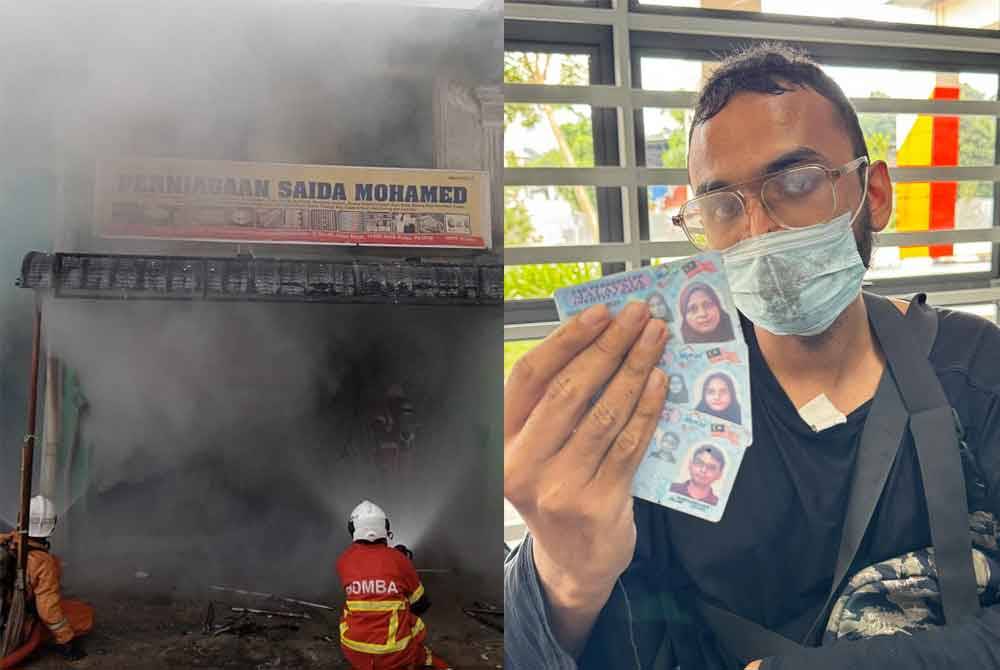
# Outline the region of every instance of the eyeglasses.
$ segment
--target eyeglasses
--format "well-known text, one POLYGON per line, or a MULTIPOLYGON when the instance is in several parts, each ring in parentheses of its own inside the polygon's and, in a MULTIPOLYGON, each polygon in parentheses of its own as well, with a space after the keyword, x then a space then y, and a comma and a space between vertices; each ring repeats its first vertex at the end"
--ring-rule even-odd
MULTIPOLYGON (((740 240, 747 213, 747 197, 743 192, 748 186, 759 183, 758 197, 770 217, 783 228, 792 229, 808 227, 829 219, 838 209, 836 182, 842 177, 868 164, 868 157, 861 156, 836 169, 815 165, 793 167, 703 194, 686 202, 672 219, 673 224, 681 227, 693 245, 700 250, 728 248, 740 240)), ((864 170, 862 182, 862 198, 867 189, 868 171, 864 170)))
POLYGON ((692 460, 691 464, 691 468, 711 472, 717 471, 721 469, 721 465, 714 461, 708 461, 698 458, 692 460))

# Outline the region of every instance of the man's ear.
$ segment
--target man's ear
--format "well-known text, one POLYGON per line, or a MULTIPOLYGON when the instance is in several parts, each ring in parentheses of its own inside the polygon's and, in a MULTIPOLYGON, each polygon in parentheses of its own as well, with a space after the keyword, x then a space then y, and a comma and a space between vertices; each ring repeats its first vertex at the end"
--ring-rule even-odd
POLYGON ((892 211, 893 194, 891 181, 888 167, 885 161, 880 160, 873 163, 869 169, 867 201, 871 216, 871 227, 874 232, 881 232, 888 224, 892 211))

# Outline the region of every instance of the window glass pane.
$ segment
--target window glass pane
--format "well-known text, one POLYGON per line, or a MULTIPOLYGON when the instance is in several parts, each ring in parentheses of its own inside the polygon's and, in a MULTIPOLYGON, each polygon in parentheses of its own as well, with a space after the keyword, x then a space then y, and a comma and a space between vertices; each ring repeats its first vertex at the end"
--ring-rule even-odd
POLYGON ((593 132, 590 107, 585 105, 561 105, 508 103, 504 105, 505 117, 504 154, 506 167, 591 167, 595 166, 593 132))
POLYGON ((950 254, 936 258, 925 255, 914 257, 903 257, 913 249, 927 249, 927 247, 916 247, 904 248, 898 247, 876 246, 872 260, 872 265, 866 275, 868 280, 938 275, 990 272, 991 246, 989 242, 965 243, 941 246, 951 249, 950 254))
POLYGON ((701 61, 653 57, 640 57, 640 79, 643 89, 654 90, 687 91, 697 92, 700 88, 703 80, 704 65, 701 61))
POLYGON ((525 265, 507 265, 504 269, 504 300, 535 299, 551 298, 556 289, 574 285, 597 279, 601 276, 601 267, 599 263, 572 263, 525 265))
POLYGON ((861 113, 859 119, 872 160, 886 160, 889 165, 910 166, 948 165, 971 166, 990 166, 995 165, 996 117, 967 115, 957 116, 937 116, 909 114, 879 114, 861 113))
MULTIPOLYGON (((957 83, 954 73, 938 73, 927 70, 919 70, 821 65, 824 71, 836 81, 849 98, 885 98, 928 99, 932 97, 936 86, 958 86, 960 100, 997 100, 999 75, 988 73, 957 73, 957 83)), ((685 91, 698 92, 713 63, 694 60, 641 56, 640 61, 641 88, 651 90, 685 91)))
MULTIPOLYGON (((504 154, 506 167, 550 168, 566 167, 570 168, 593 167, 595 163, 594 131, 591 107, 586 105, 507 103, 505 107, 505 140, 504 154)), ((596 243, 599 239, 597 189, 585 186, 550 186, 546 187, 507 187, 504 194, 505 212, 505 245, 512 246, 596 243)), ((507 51, 505 55, 505 81, 539 84, 585 85, 589 82, 590 56, 577 54, 507 51)))
MULTIPOLYGON (((960 2, 948 2, 937 0, 918 2, 910 0, 840 0, 836 2, 822 2, 808 3, 808 16, 830 18, 848 18, 901 23, 984 29, 996 29, 1000 20, 1000 4, 993 0, 964 0, 960 2)), ((803 0, 639 0, 639 6, 697 7, 728 10, 751 11, 789 15, 803 15, 803 0)))
POLYGON ((546 52, 534 52, 506 51, 504 57, 504 83, 511 83, 562 85, 588 85, 590 78, 590 56, 586 54, 573 54, 546 52))
POLYGON ((507 3, 520 4, 534 4, 555 5, 578 6, 596 6, 603 7, 607 6, 607 0, 503 0, 507 3))
POLYGON ((598 215, 595 187, 582 186, 538 186, 516 187, 509 186, 504 188, 504 225, 505 247, 569 244, 589 244, 599 242, 598 215))
MULTIPOLYGON (((988 182, 932 183, 894 184, 894 208, 886 232, 927 231, 932 209, 936 217, 951 218, 955 229, 985 229, 991 227, 993 219, 993 185, 988 182)), ((971 242, 948 245, 902 247, 876 245, 871 268, 867 275, 867 279, 876 279, 937 274, 973 273, 991 271, 991 242, 971 242)))
POLYGON ((823 70, 839 84, 849 98, 885 98, 928 99, 932 97, 936 87, 958 87, 960 100, 997 100, 998 75, 983 73, 958 73, 956 82, 954 73, 937 73, 929 71, 823 65, 823 70))
POLYGON ((532 339, 528 340, 504 341, 504 381, 508 378, 514 365, 519 358, 539 344, 543 340, 539 339, 532 339))
POLYGON ((650 241, 688 241, 683 229, 673 224, 671 217, 677 214, 681 205, 693 196, 692 190, 686 185, 658 185, 647 187, 647 207, 649 218, 650 241))
POLYGON ((1000 81, 1000 75, 985 73, 959 73, 959 79, 961 91, 960 99, 978 100, 979 99, 990 100, 997 101, 998 91, 998 81, 1000 81))
POLYGON ((687 168, 687 143, 688 131, 694 110, 683 109, 644 108, 642 112, 645 137, 645 146, 646 166, 683 169, 687 168))
POLYGON ((665 264, 679 260, 681 260, 688 257, 656 257, 649 259, 652 266, 658 265, 665 264))
POLYGON ((703 6, 701 0, 639 0, 638 5, 657 6, 684 7, 698 8, 703 6))
MULTIPOLYGON (((908 114, 885 114, 863 113, 858 116, 872 160, 884 160, 894 166, 926 166, 930 165, 991 166, 996 163, 996 117, 983 115, 939 116, 908 114), (957 148, 957 155, 947 156, 957 148)), ((684 109, 643 108, 642 112, 645 137, 645 163, 648 167, 685 169, 688 136, 693 110, 684 109)))

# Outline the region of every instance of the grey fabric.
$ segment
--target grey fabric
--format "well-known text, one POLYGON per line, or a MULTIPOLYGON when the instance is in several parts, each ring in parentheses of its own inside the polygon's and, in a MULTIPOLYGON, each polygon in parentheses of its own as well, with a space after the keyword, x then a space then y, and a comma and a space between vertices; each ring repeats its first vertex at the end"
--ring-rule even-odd
MULTIPOLYGON (((853 640, 880 635, 891 635, 901 632, 909 634, 935 626, 945 625, 946 617, 942 607, 935 548, 928 547, 866 567, 852 576, 833 608, 825 631, 823 644, 831 644, 843 639, 853 640)), ((980 602, 995 604, 997 600, 997 587, 1000 583, 1000 555, 997 551, 997 519, 992 513, 978 511, 968 516, 973 546, 972 555, 977 591, 980 602)))
POLYGON ((533 561, 532 540, 530 534, 507 558, 504 565, 504 670, 577 670, 577 663, 558 643, 549 625, 544 598, 533 561))

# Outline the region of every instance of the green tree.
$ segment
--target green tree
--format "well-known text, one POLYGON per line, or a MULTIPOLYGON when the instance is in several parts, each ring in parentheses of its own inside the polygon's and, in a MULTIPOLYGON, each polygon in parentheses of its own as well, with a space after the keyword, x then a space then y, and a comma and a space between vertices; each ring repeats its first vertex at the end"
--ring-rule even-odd
MULTIPOLYGON (((959 121, 959 155, 958 164, 965 166, 978 166, 993 165, 995 160, 996 120, 991 116, 960 116, 959 121)), ((888 160, 891 147, 898 147, 894 114, 860 114, 859 119, 872 160, 888 160)), ((992 184, 987 182, 959 182, 958 197, 962 199, 992 197, 992 184)), ((984 100, 987 96, 967 83, 961 83, 961 100, 984 100)), ((873 91, 870 98, 888 98, 888 95, 881 91, 873 91)), ((895 211, 890 224, 890 230, 895 222, 895 211)))
MULTIPOLYGON (((565 121, 559 125, 561 135, 573 158, 572 166, 581 166, 594 165, 594 151, 591 119, 586 115, 568 106, 565 110, 577 118, 573 121, 565 121)), ((559 197, 568 202, 575 213, 584 215, 592 240, 598 240, 596 191, 592 188, 580 186, 556 186, 559 197)), ((558 165, 565 166, 565 158, 561 149, 554 149, 522 162, 524 167, 536 167, 558 165)))
MULTIPOLYGON (((992 166, 995 162, 996 118, 991 116, 961 116, 959 122, 959 165, 992 166)), ((959 198, 992 197, 993 184, 986 182, 960 182, 959 187, 959 198)), ((985 95, 967 83, 961 83, 961 98, 967 100, 986 100, 985 95)))
MULTIPOLYGON (((870 157, 872 161, 880 160, 888 161, 890 148, 896 146, 896 125, 895 116, 891 114, 879 114, 865 113, 859 115, 859 121, 869 152, 870 157)), ((889 96, 884 92, 876 90, 871 93, 870 98, 888 98, 889 96)))
POLYGON ((601 277, 600 263, 575 262, 577 263, 518 265, 504 267, 504 294, 506 300, 521 299, 536 299, 552 297, 554 289, 587 282, 601 277))
POLYGON ((535 244, 541 241, 531 222, 529 213, 522 196, 524 192, 514 187, 504 187, 504 245, 509 246, 519 246, 535 244))
MULTIPOLYGON (((505 124, 519 124, 526 128, 532 128, 543 122, 547 124, 557 148, 523 161, 512 156, 515 166, 528 167, 543 166, 576 167, 594 165, 592 126, 590 118, 569 105, 505 103, 505 124)), ((560 54, 542 53, 506 52, 504 63, 504 77, 506 83, 546 84, 549 79, 549 74, 554 62, 559 61, 558 81, 562 85, 585 85, 588 81, 588 62, 584 59, 568 57, 560 54)), ((581 186, 559 187, 560 195, 565 198, 573 210, 581 215, 594 241, 599 239, 596 201, 591 189, 581 186)))
POLYGON ((666 168, 672 168, 683 169, 687 167, 687 131, 685 121, 685 111, 680 109, 666 109, 661 112, 673 121, 674 126, 667 137, 667 147, 661 154, 661 165, 666 168))
MULTIPOLYGON (((529 128, 545 123, 555 141, 555 148, 541 154, 519 157, 509 150, 505 157, 505 165, 523 167, 555 166, 564 167, 590 166, 595 163, 591 120, 587 115, 568 105, 539 105, 507 103, 505 107, 505 125, 516 124, 529 128)), ((595 263, 566 263, 511 266, 505 268, 504 295, 507 300, 551 297, 555 289, 591 280, 600 276, 600 265, 595 263)), ((549 81, 549 71, 559 62, 558 82, 564 85, 587 85, 589 64, 585 58, 538 53, 506 52, 504 64, 504 76, 507 83, 543 84, 549 81)), ((522 189, 507 187, 504 194, 505 214, 504 222, 505 244, 511 246, 538 243, 540 239, 530 219, 522 189)), ((595 190, 580 186, 559 186, 556 190, 575 214, 581 216, 593 240, 599 239, 595 190)))

